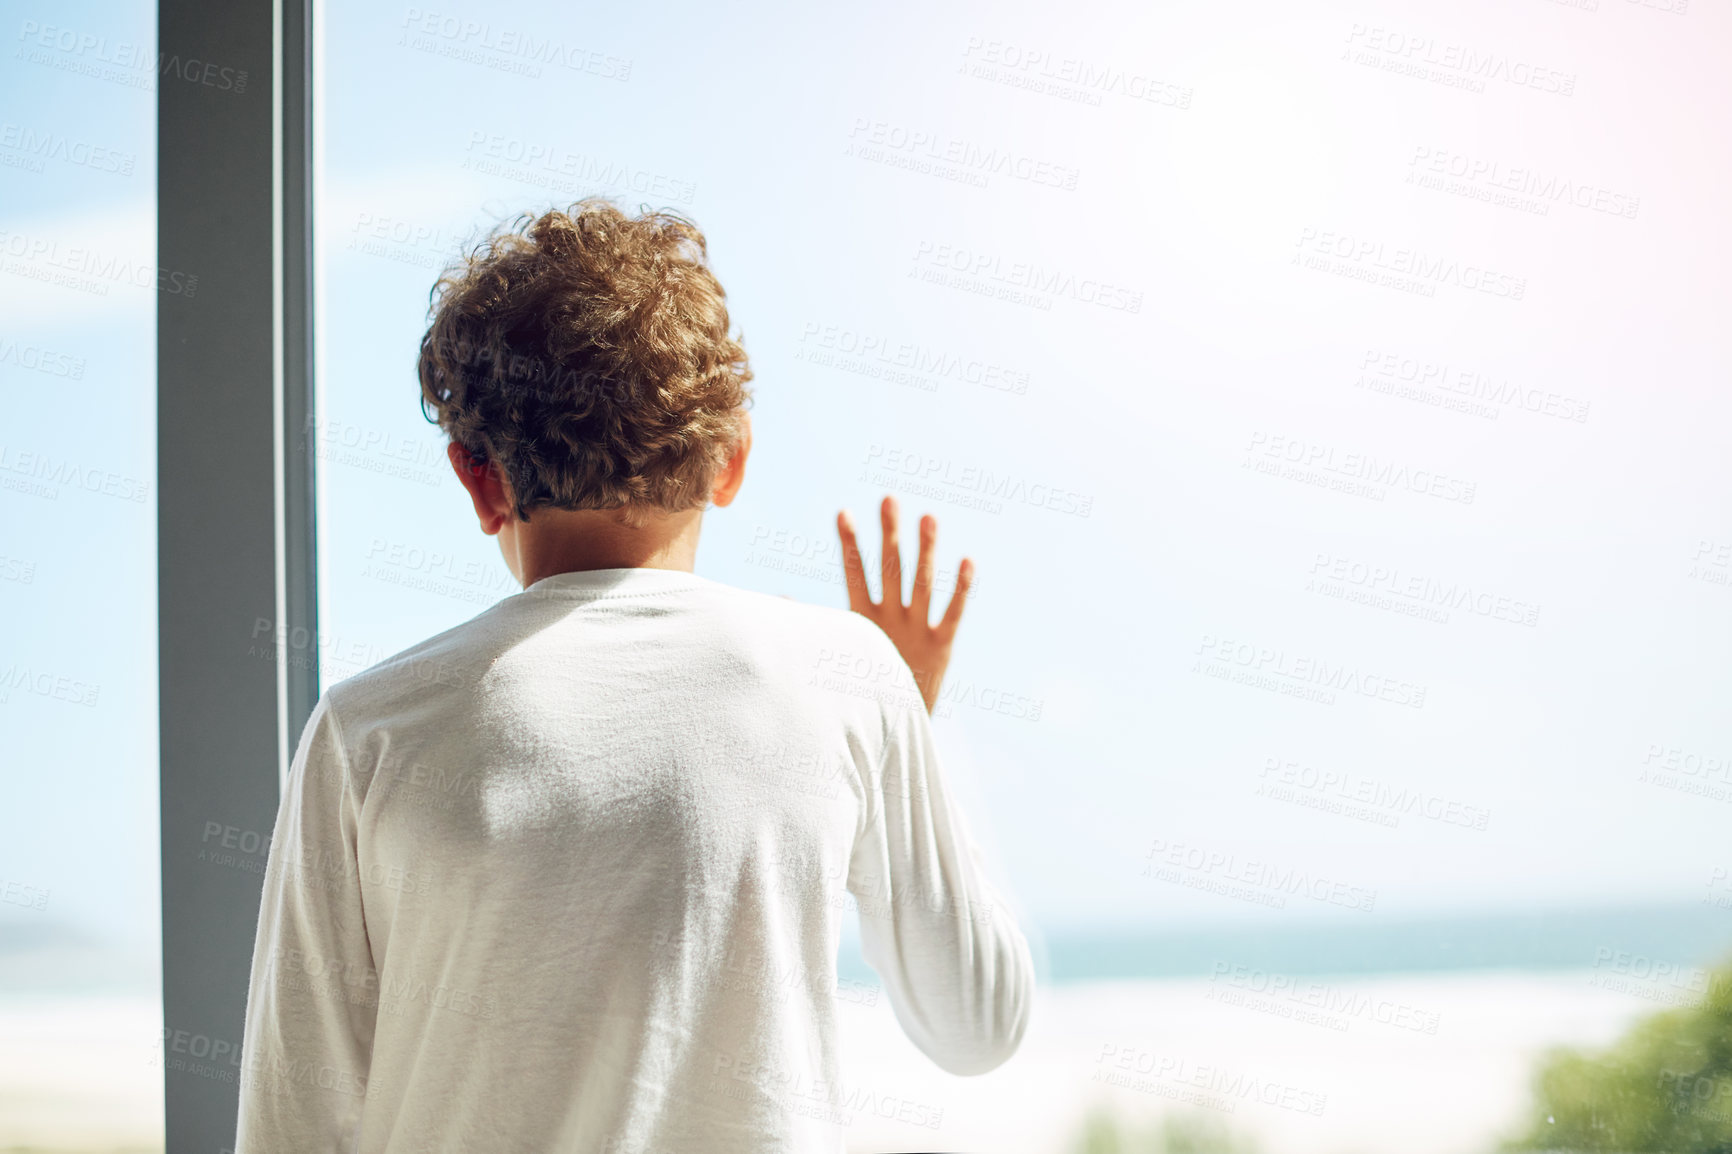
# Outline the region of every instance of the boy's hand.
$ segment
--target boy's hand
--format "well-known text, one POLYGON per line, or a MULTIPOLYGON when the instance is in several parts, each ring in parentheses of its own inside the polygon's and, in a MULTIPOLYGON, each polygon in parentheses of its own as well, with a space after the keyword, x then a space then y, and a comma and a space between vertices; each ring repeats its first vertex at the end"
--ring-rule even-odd
POLYGON ((871 619, 888 635, 912 671, 929 713, 934 709, 973 574, 973 563, 965 557, 960 563, 955 591, 938 625, 929 625, 933 572, 933 549, 938 525, 929 513, 920 520, 919 550, 910 603, 902 604, 902 574, 898 540, 897 506, 893 498, 886 495, 881 506, 883 540, 881 570, 882 603, 871 601, 851 517, 845 510, 837 514, 850 609, 871 619))

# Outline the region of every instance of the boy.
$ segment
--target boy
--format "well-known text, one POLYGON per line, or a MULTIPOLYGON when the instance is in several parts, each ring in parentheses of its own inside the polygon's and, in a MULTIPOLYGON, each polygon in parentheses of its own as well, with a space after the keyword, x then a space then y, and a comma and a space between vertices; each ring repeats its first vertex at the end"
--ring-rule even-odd
POLYGON ((237 1154, 609 1151, 840 1151, 834 990, 844 888, 858 903, 863 948, 909 1037, 946 1071, 982 1074, 1009 1058, 1025 1029, 1034 984, 1027 944, 986 883, 965 825, 945 791, 928 720, 966 595, 968 565, 938 626, 928 625, 935 522, 923 517, 912 604, 903 605, 894 502, 883 502, 883 603, 870 601, 850 520, 839 514, 852 613, 733 588, 692 573, 702 509, 734 500, 750 447, 748 368, 697 227, 675 215, 627 216, 598 198, 500 232, 440 281, 418 365, 424 403, 447 434, 454 470, 524 592, 326 691, 302 734, 273 833, 244 1034, 237 1154))

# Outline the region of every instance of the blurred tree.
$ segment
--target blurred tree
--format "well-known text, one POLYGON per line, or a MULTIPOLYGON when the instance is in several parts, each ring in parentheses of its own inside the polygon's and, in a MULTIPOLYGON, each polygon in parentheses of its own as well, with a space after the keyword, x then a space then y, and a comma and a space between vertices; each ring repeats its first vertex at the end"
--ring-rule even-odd
POLYGON ((1168 1113, 1152 1123, 1139 1126, 1128 1124, 1110 1107, 1096 1104, 1086 1115, 1080 1132, 1072 1148, 1074 1154, 1257 1154, 1257 1144, 1249 1137, 1235 1134, 1224 1121, 1199 1113, 1168 1113))
POLYGON ((1534 1078, 1535 1108, 1526 1132, 1504 1149, 1662 1154, 1732 1154, 1732 969, 1731 965, 1710 971, 1698 971, 1680 988, 1701 996, 1700 1002, 1644 1018, 1616 1043, 1600 1053, 1560 1048, 1547 1053, 1534 1078))

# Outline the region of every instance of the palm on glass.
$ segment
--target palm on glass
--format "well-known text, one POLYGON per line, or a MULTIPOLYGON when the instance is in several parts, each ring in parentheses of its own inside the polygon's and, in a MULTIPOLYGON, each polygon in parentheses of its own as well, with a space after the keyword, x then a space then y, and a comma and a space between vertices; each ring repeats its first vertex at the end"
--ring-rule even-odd
POLYGON ((898 539, 898 510, 893 497, 885 496, 880 509, 883 539, 880 568, 882 599, 878 603, 871 600, 852 519, 846 511, 839 512, 837 523, 843 549, 844 567, 850 609, 875 622, 893 642, 914 675, 929 713, 934 709, 973 575, 973 562, 966 557, 960 562, 955 590, 938 624, 930 624, 936 519, 927 513, 919 522, 919 549, 909 603, 902 602, 903 577, 898 539))

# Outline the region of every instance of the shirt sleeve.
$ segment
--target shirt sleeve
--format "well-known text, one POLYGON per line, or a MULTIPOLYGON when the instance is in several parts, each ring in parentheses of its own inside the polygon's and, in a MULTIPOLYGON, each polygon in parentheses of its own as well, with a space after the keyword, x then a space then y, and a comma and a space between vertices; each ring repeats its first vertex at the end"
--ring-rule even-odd
POLYGON ((328 695, 319 700, 300 739, 277 816, 267 863, 245 1018, 236 1154, 351 1151, 356 1147, 363 1105, 370 1092, 369 1070, 378 1000, 377 976, 364 922, 356 837, 357 811, 339 724, 328 695))
POLYGON ((1026 940, 990 885, 964 819, 945 792, 930 722, 910 675, 902 703, 887 705, 883 758, 875 779, 867 781, 867 810, 850 862, 847 886, 859 905, 863 957, 881 977, 897 1018, 912 1041, 940 1067, 956 1075, 981 1074, 996 1068, 1014 1053, 1025 1031, 1033 992, 1033 967, 1026 940))

